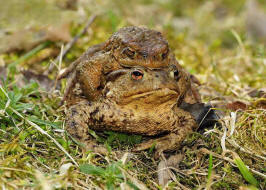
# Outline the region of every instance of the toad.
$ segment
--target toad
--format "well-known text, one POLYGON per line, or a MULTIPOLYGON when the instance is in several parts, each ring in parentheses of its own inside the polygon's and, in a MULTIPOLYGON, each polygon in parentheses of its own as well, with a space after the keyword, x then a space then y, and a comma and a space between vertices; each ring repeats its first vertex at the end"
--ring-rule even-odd
POLYGON ((140 144, 133 149, 136 151, 146 150, 155 145, 156 155, 160 155, 163 151, 170 151, 178 149, 186 136, 197 129, 210 108, 201 103, 200 97, 196 87, 197 80, 180 66, 168 44, 160 32, 142 27, 131 26, 122 28, 115 33, 104 43, 96 45, 90 48, 67 69, 59 78, 69 76, 64 97, 67 103, 66 122, 66 130, 76 139, 86 144, 92 149, 96 148, 94 140, 90 132, 91 130, 100 131, 106 130, 154 137, 149 140, 140 144))

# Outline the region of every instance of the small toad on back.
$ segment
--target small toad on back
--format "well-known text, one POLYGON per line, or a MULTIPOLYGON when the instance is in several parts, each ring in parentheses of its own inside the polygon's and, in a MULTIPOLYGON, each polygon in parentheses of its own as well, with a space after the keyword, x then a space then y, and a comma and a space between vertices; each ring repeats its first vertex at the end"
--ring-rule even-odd
POLYGON ((68 82, 68 86, 64 98, 67 102, 68 108, 66 115, 66 129, 73 137, 94 147, 92 138, 89 133, 89 129, 100 131, 107 130, 150 136, 163 135, 162 136, 140 144, 135 150, 143 150, 151 147, 156 142, 155 146, 157 155, 164 151, 172 150, 177 148, 187 135, 198 128, 198 115, 193 114, 188 111, 194 105, 201 105, 200 110, 206 111, 200 100, 198 92, 191 81, 191 75, 186 72, 178 63, 167 42, 160 32, 140 27, 125 27, 112 35, 107 42, 94 46, 88 50, 76 61, 70 67, 62 76, 72 72, 68 82))

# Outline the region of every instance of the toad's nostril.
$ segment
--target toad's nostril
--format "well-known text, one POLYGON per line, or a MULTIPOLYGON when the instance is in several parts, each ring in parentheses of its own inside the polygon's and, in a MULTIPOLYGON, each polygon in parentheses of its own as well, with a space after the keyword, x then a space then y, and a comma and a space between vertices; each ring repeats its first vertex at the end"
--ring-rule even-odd
POLYGON ((141 54, 139 55, 143 55, 142 56, 145 60, 148 56, 148 52, 147 51, 138 52, 141 54))

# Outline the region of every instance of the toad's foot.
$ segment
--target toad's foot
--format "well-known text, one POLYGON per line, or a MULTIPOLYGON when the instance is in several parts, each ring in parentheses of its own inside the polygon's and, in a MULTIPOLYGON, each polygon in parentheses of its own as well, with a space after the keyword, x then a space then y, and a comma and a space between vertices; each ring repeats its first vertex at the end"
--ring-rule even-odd
POLYGON ((82 146, 82 149, 84 152, 91 151, 94 153, 100 154, 103 155, 108 155, 109 153, 109 152, 106 147, 102 146, 103 145, 99 145, 93 140, 92 140, 89 142, 83 143, 81 144, 85 146, 82 146))
POLYGON ((178 108, 176 108, 176 113, 179 113, 179 117, 178 115, 176 119, 178 121, 176 129, 172 132, 162 137, 160 137, 156 139, 152 139, 142 143, 137 146, 133 151, 140 151, 148 149, 154 146, 155 146, 155 158, 159 158, 162 153, 168 151, 174 151, 179 149, 181 144, 190 133, 194 131, 197 127, 198 126, 194 118, 188 114, 178 108))
POLYGON ((86 101, 84 101, 77 105, 75 105, 69 108, 69 109, 66 113, 66 130, 77 143, 77 144, 81 145, 83 151, 90 151, 101 154, 106 155, 108 154, 108 150, 103 146, 102 145, 98 145, 96 141, 93 136, 94 136, 88 126, 89 115, 88 110, 86 105, 86 101))
POLYGON ((149 140, 138 145, 137 146, 137 147, 132 150, 136 152, 137 152, 151 148, 154 146, 155 148, 155 158, 158 159, 163 152, 168 151, 177 150, 180 146, 182 142, 187 135, 187 133, 179 134, 175 133, 171 133, 168 135, 155 139, 149 140))

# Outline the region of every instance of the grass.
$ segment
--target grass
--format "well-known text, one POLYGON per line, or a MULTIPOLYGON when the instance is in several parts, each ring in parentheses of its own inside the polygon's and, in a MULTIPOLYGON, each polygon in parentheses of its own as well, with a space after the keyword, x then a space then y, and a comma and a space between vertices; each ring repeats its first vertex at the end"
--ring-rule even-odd
POLYGON ((208 173, 207 182, 206 189, 209 189, 210 187, 210 185, 212 181, 212 176, 213 162, 213 158, 211 153, 209 156, 209 164, 208 173))
POLYGON ((248 169, 247 167, 241 159, 242 158, 238 157, 234 159, 235 162, 242 175, 245 179, 246 181, 252 185, 257 186, 259 186, 259 183, 254 177, 248 169))
MULTIPOLYGON (((260 41, 251 40, 246 34, 244 22, 244 1, 233 2, 225 0, 214 3, 209 1, 193 2, 190 7, 182 1, 177 2, 173 1, 138 1, 125 2, 107 1, 99 5, 93 5, 81 7, 89 17, 100 6, 103 11, 86 34, 79 39, 62 61, 62 68, 66 66, 90 46, 106 40, 112 32, 123 26, 135 24, 141 24, 162 31, 180 62, 187 70, 197 76, 202 83, 200 90, 204 102, 213 102, 224 115, 221 119, 221 126, 194 132, 183 143, 183 147, 177 151, 185 156, 178 169, 173 170, 175 178, 166 185, 168 189, 186 188, 191 189, 236 189, 240 187, 250 189, 264 189, 266 185, 265 166, 265 96, 259 96, 259 89, 265 88, 265 45, 260 41), (194 21, 193 25, 183 29, 176 16, 190 18, 194 21), (225 15, 218 20, 215 10, 227 10, 225 15), (142 16, 144 11, 146 15, 142 16)), ((36 82, 25 80, 21 74, 20 70, 23 66, 27 68, 27 61, 36 58, 40 49, 60 49, 62 44, 44 42, 40 44, 33 50, 17 52, 12 52, 0 55, 0 59, 8 66, 6 79, 1 81, 0 92, 0 186, 5 189, 129 189, 164 189, 157 184, 156 173, 158 161, 153 159, 153 149, 139 153, 130 153, 131 148, 141 141, 146 139, 139 136, 122 134, 111 132, 95 133, 99 142, 107 147, 110 153, 105 156, 84 150, 64 131, 64 112, 66 108, 59 106, 65 85, 65 81, 61 82, 61 90, 44 91, 36 82), (17 63, 11 68, 12 63, 17 63)), ((41 74, 49 67, 51 57, 35 62, 35 67, 29 68, 41 74)), ((73 36, 82 30, 83 25, 77 22, 73 22, 71 28, 73 36)), ((48 77, 54 80, 58 72, 56 68, 48 77)))

